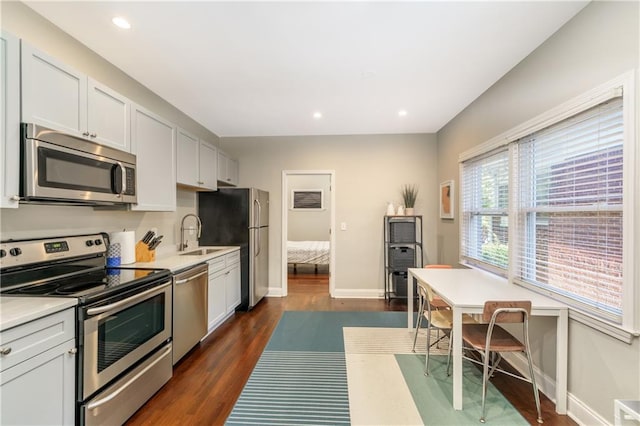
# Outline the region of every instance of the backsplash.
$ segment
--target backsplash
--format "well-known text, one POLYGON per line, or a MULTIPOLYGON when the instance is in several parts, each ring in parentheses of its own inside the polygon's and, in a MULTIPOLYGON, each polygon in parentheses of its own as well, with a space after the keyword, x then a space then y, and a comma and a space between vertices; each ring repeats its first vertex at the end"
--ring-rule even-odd
POLYGON ((188 213, 197 213, 195 192, 177 189, 177 208, 175 212, 149 212, 106 210, 95 210, 91 207, 24 204, 17 209, 0 209, 0 240, 51 237, 66 235, 72 235, 99 232, 109 232, 120 231, 124 229, 136 231, 136 238, 140 239, 150 228, 157 228, 158 234, 164 236, 161 247, 164 251, 179 243, 179 231, 181 218, 188 213))

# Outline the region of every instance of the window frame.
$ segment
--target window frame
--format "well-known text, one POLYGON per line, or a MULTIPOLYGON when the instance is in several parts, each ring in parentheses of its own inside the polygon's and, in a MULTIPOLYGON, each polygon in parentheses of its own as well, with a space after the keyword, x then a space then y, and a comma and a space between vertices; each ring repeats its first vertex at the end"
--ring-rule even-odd
MULTIPOLYGON (((640 335, 640 267, 635 260, 640 253, 640 196, 636 195, 640 190, 640 150, 636 145, 636 114, 637 108, 636 73, 633 69, 601 85, 491 139, 459 155, 459 176, 462 183, 463 162, 489 153, 499 149, 517 150, 517 145, 513 142, 579 113, 614 97, 615 92, 623 91, 623 148, 624 152, 623 171, 623 277, 622 300, 622 321, 618 323, 596 315, 571 304, 565 299, 534 285, 518 282, 514 279, 516 275, 515 248, 520 246, 517 224, 518 209, 517 205, 518 175, 511 151, 509 161, 509 254, 507 280, 513 285, 519 285, 565 303, 570 307, 570 317, 587 325, 628 343, 635 337, 640 335)), ((465 261, 460 250, 460 263, 472 268, 477 266, 465 261)), ((464 235, 464 224, 461 219, 460 224, 460 248, 464 235)), ((464 188, 461 184, 460 199, 464 196, 464 188)), ((462 202, 459 207, 462 218, 462 202)))
MULTIPOLYGON (((509 218, 509 207, 508 203, 504 208, 497 207, 493 208, 474 207, 474 211, 465 211, 467 201, 462 195, 467 187, 467 183, 463 177, 463 172, 464 164, 461 164, 461 193, 460 206, 461 228, 461 237, 460 246, 463 247, 464 229, 464 223, 467 222, 471 225, 474 219, 479 219, 481 222, 483 217, 500 218, 509 218)), ((508 270, 508 258, 507 261, 507 267, 503 268, 488 261, 483 260, 481 255, 482 249, 481 245, 477 245, 469 250, 461 250, 460 257, 464 264, 473 266, 487 270, 501 276, 506 277, 508 270), (471 251, 475 252, 473 255, 467 254, 471 251)), ((485 160, 496 157, 496 161, 504 161, 506 159, 508 167, 510 160, 509 152, 506 146, 473 158, 474 162, 478 163, 482 162, 481 166, 486 164, 485 160), (497 157, 502 156, 507 157, 504 159, 497 157)), ((474 187, 474 193, 471 197, 476 205, 482 204, 482 196, 476 192, 474 187)), ((472 169, 474 174, 479 174, 483 171, 482 167, 472 169)), ((481 176, 476 175, 473 180, 477 183, 481 181, 481 176)), ((477 234, 477 226, 482 224, 475 224, 475 232, 469 232, 469 235, 477 234)), ((511 225, 510 220, 507 226, 507 236, 510 238, 509 226, 511 225)), ((467 238, 466 242, 472 242, 474 238, 467 238)), ((510 191, 506 197, 510 198, 510 191)), ((507 183, 509 178, 507 175, 507 183)))

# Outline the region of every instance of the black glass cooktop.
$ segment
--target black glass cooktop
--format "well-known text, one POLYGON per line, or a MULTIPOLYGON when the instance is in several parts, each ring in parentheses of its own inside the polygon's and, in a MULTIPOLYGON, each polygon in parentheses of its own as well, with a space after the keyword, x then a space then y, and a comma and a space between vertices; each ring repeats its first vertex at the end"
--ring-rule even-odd
POLYGON ((162 269, 130 268, 100 268, 90 270, 71 276, 50 280, 43 280, 3 290, 2 295, 47 296, 53 296, 87 298, 94 298, 102 295, 106 295, 157 280, 170 277, 170 271, 162 269))

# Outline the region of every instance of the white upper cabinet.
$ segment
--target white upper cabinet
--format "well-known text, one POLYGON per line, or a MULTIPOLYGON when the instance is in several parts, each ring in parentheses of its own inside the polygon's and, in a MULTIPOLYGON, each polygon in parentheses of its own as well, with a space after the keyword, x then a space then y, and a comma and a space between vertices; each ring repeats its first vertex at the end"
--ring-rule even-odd
POLYGON ((132 206, 132 210, 151 211, 176 211, 176 130, 173 124, 159 116, 133 103, 131 124, 132 130, 131 140, 132 150, 137 159, 137 204, 132 206))
POLYGON ((202 140, 182 129, 178 128, 177 133, 177 183, 198 189, 217 190, 217 151, 216 147, 202 140))
POLYGON ((104 85, 88 77, 88 123, 87 128, 90 132, 89 137, 94 138, 96 142, 130 152, 130 134, 131 104, 128 99, 104 85))
POLYGON ((125 97, 50 56, 22 41, 22 121, 41 125, 123 150, 130 151, 130 101, 125 97))
POLYGON ((179 127, 177 130, 177 183, 192 186, 199 186, 198 156, 199 148, 199 139, 179 127))
POLYGON ((201 187, 211 190, 217 190, 217 148, 214 146, 206 142, 201 140, 199 147, 200 148, 199 155, 199 167, 201 187))
POLYGON ((239 173, 238 161, 230 157, 225 153, 219 150, 218 151, 218 181, 221 186, 238 186, 238 171, 239 173))
POLYGON ((87 80, 86 76, 54 58, 39 51, 26 43, 22 42, 22 121, 34 123, 80 136, 85 132, 87 116, 87 80))
POLYGON ((5 32, 0 32, 0 170, 0 208, 18 208, 19 180, 20 111, 20 99, 19 76, 20 64, 19 39, 5 32))

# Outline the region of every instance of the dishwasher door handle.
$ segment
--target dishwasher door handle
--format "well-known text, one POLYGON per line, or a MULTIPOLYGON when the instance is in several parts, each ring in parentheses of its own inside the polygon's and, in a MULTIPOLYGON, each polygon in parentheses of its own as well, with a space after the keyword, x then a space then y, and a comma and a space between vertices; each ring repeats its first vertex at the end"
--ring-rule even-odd
POLYGON ((197 274, 187 278, 178 280, 175 281, 175 284, 183 284, 187 282, 195 279, 203 275, 209 274, 208 273, 208 271, 204 271, 197 274))

